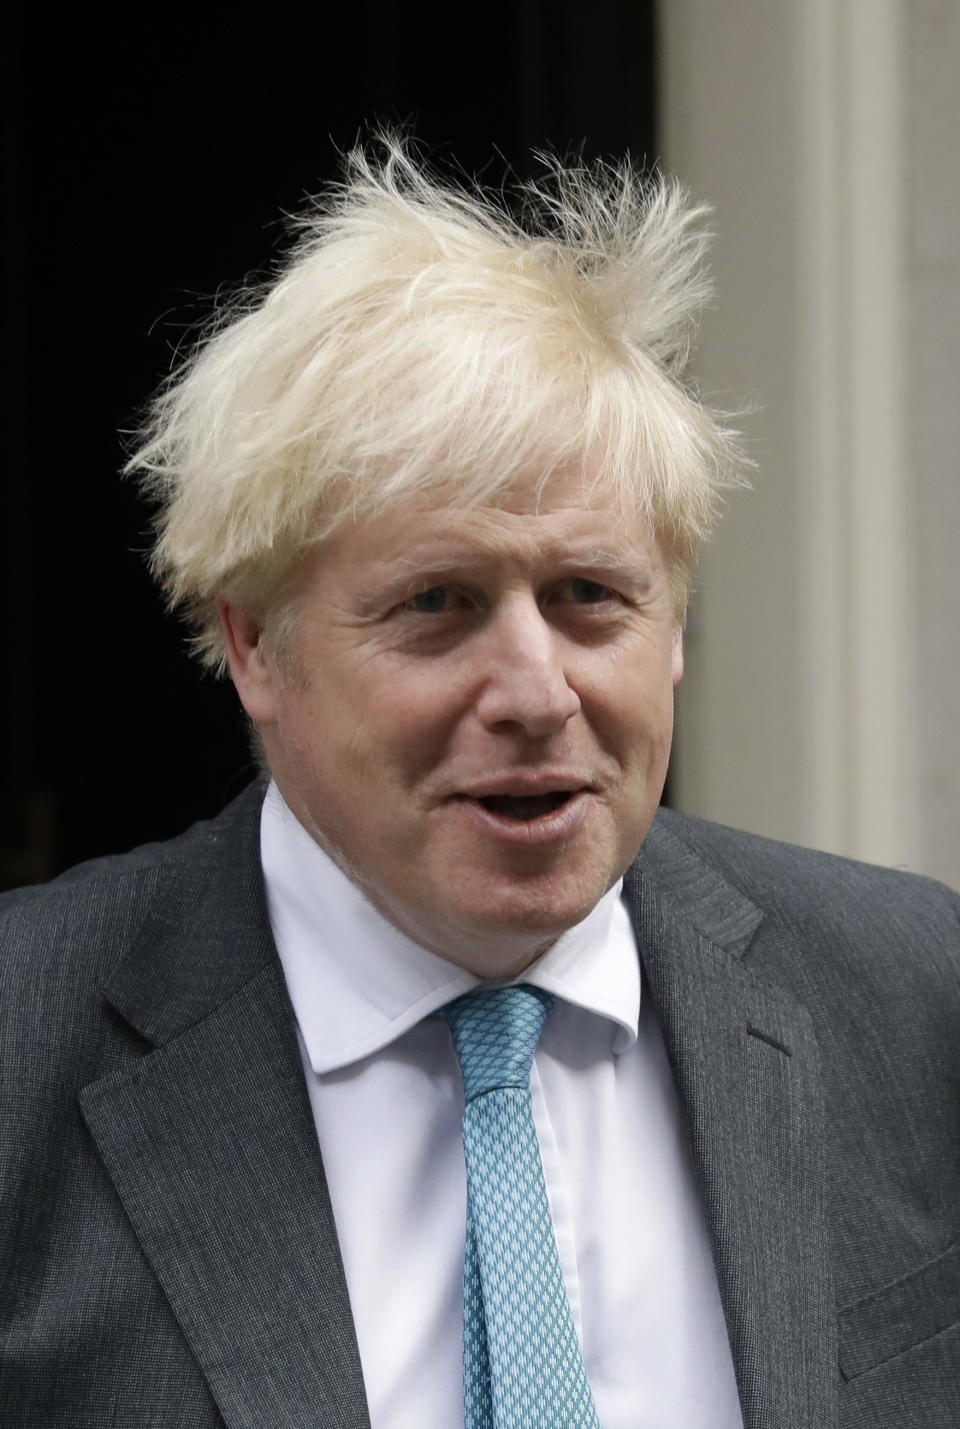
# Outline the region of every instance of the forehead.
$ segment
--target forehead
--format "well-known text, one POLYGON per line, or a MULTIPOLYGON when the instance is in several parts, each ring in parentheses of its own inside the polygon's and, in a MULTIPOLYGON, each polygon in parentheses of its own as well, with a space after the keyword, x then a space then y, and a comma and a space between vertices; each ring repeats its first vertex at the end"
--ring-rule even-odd
POLYGON ((640 557, 658 563, 660 554, 645 515, 624 513, 615 502, 579 484, 569 483, 540 492, 515 487, 491 504, 456 504, 439 491, 430 498, 398 503, 368 519, 344 524, 320 546, 320 567, 386 572, 398 569, 420 570, 462 563, 517 563, 532 567, 570 560, 595 564, 634 562, 640 557))
POLYGON ((440 486, 428 494, 397 501, 377 514, 347 522, 325 540, 321 548, 323 564, 345 560, 376 565, 403 562, 414 564, 435 554, 440 559, 547 561, 569 555, 578 559, 659 556, 649 520, 643 511, 626 512, 613 490, 579 471, 552 477, 548 483, 516 482, 489 501, 466 504, 457 500, 457 491, 440 486))

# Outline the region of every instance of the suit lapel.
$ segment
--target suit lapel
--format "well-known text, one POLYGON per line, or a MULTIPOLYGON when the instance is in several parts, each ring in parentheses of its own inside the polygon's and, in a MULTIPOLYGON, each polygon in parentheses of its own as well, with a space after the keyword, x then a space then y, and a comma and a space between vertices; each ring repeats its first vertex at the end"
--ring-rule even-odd
POLYGON ((823 1131, 816 1043, 808 1014, 793 998, 764 983, 739 961, 763 918, 759 911, 671 834, 655 828, 643 850, 640 871, 627 877, 627 894, 643 962, 645 985, 654 999, 689 1131, 692 1158, 700 1184, 731 1344, 746 1429, 830 1429, 836 1418, 836 1364, 835 1319, 824 1215, 823 1131))
POLYGON ((84 1116, 139 1241, 230 1429, 287 1429, 296 1424, 322 1424, 333 1429, 369 1429, 362 1377, 333 1219, 288 1003, 263 901, 257 842, 259 800, 253 799, 212 851, 209 874, 203 860, 171 865, 141 938, 106 990, 112 1005, 156 1048, 135 1065, 87 1087, 80 1100, 84 1116))

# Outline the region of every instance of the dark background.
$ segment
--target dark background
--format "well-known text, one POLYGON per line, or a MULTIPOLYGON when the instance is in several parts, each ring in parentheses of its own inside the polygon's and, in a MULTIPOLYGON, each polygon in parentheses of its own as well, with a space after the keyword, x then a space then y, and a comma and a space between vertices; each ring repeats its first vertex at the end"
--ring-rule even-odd
POLYGON ((177 17, 176 8, 128 9, 120 24, 93 7, 21 10, 5 63, 4 253, 7 291, 5 481, 0 541, 5 629, 0 696, 4 764, 0 808, 0 886, 43 879, 80 859, 172 834, 197 817, 214 813, 252 774, 243 722, 230 687, 202 674, 185 655, 183 629, 164 612, 145 568, 150 516, 131 484, 121 482, 122 438, 217 294, 267 267, 285 240, 282 218, 336 171, 337 156, 374 122, 405 123, 442 166, 455 161, 498 185, 509 165, 520 178, 533 171, 532 147, 653 161, 656 154, 654 0, 528 1, 463 9, 378 2, 355 7, 262 10, 245 22, 237 10, 177 17))

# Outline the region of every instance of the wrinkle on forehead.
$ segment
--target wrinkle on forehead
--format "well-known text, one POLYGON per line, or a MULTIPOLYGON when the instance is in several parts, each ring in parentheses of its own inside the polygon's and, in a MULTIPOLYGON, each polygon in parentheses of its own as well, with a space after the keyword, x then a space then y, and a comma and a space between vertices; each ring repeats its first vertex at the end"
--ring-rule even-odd
POLYGON ((335 535, 339 529, 376 523, 413 512, 429 513, 445 509, 457 512, 503 511, 511 514, 537 516, 569 507, 633 519, 650 519, 651 507, 647 482, 639 480, 632 490, 612 478, 602 446, 597 442, 587 451, 571 456, 561 449, 541 451, 536 462, 527 457, 511 472, 504 472, 499 483, 487 483, 478 489, 474 472, 461 471, 453 460, 443 463, 433 480, 403 494, 392 492, 388 472, 380 484, 370 483, 367 500, 362 505, 334 503, 319 520, 318 538, 323 541, 335 535))
POLYGON ((656 543, 647 523, 612 517, 610 531, 597 532, 597 513, 576 507, 541 513, 515 513, 493 508, 446 512, 422 509, 385 523, 369 549, 374 564, 408 568, 421 574, 448 568, 452 563, 481 561, 529 566, 545 563, 574 563, 602 569, 660 563, 656 543))
POLYGON ((465 504, 456 500, 456 491, 440 488, 428 501, 423 496, 385 508, 366 523, 372 550, 378 545, 389 546, 406 531, 413 531, 427 543, 445 538, 452 549, 459 538, 479 553, 502 554, 505 542, 530 543, 543 552, 549 543, 567 544, 582 532, 609 552, 621 555, 654 543, 655 533, 644 504, 628 511, 598 472, 594 463, 555 474, 544 489, 531 479, 516 482, 492 502, 465 504))

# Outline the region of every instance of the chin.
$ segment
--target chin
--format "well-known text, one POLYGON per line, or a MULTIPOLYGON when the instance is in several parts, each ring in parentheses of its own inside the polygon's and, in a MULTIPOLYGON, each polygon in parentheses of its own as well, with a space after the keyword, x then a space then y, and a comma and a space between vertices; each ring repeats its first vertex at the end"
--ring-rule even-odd
POLYGON ((508 938, 512 934, 524 939, 537 936, 547 945, 584 919, 598 902, 613 881, 598 880, 595 887, 580 886, 559 892, 526 886, 504 889, 495 897, 485 900, 459 902, 452 911, 453 919, 458 925, 480 937, 484 936, 508 938))

